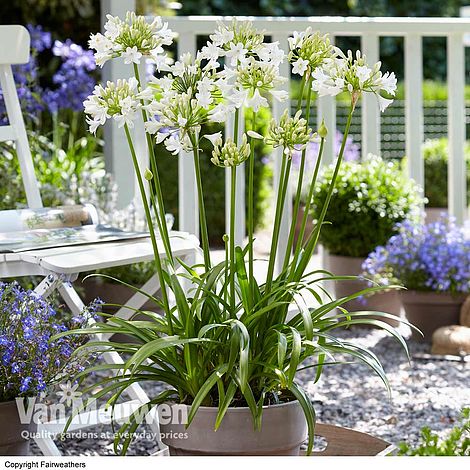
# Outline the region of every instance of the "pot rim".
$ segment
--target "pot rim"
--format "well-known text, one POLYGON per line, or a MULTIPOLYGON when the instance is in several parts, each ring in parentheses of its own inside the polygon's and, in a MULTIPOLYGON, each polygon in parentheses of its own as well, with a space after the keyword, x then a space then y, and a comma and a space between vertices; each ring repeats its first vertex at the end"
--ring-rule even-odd
POLYGON ((449 298, 449 297, 457 301, 470 297, 470 293, 455 293, 448 292, 428 291, 412 289, 408 289, 397 289, 397 292, 401 295, 412 297, 413 296, 438 297, 445 298, 443 297, 449 298))
MULTIPOLYGON (((285 403, 276 404, 272 405, 264 405, 262 408, 263 410, 268 409, 279 409, 285 407, 292 406, 300 402, 296 399, 285 403)), ((228 407, 227 411, 238 412, 245 412, 251 409, 248 407, 228 407)), ((197 410, 210 411, 218 411, 218 407, 200 406, 197 410)), ((170 403, 188 407, 191 407, 191 405, 183 404, 174 402, 170 402, 170 403)))

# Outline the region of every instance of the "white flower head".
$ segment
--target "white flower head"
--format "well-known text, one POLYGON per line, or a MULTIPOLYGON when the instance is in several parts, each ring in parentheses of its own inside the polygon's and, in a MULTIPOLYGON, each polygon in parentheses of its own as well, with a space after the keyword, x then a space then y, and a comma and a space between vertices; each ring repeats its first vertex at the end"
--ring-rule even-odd
POLYGON ((107 60, 118 57, 123 57, 126 64, 139 63, 142 56, 145 56, 156 62, 158 70, 165 61, 160 57, 164 56, 162 46, 171 44, 173 40, 173 33, 168 28, 168 24, 163 22, 160 17, 156 17, 151 23, 147 22, 144 16, 138 16, 133 12, 128 12, 124 21, 110 15, 107 16, 107 21, 104 26, 105 34, 101 34, 91 35, 89 44, 91 48, 96 50, 95 58, 96 62, 99 66, 103 66, 107 60))
POLYGON ((290 51, 288 55, 288 59, 293 65, 293 73, 303 76, 307 74, 309 76, 319 67, 323 65, 327 59, 331 59, 337 54, 337 50, 330 42, 328 35, 322 35, 318 32, 313 32, 312 28, 308 27, 304 32, 294 32, 292 38, 289 38, 290 51))
POLYGON ((127 47, 125 51, 121 54, 124 59, 124 63, 127 64, 135 63, 136 64, 140 64, 140 60, 142 56, 142 53, 138 51, 137 46, 132 46, 134 47, 127 47))
POLYGON ((382 96, 382 92, 394 96, 396 88, 396 78, 394 74, 385 73, 383 76, 380 70, 381 64, 379 61, 371 67, 367 65, 365 58, 358 50, 354 56, 350 50, 347 55, 336 58, 326 60, 324 65, 313 72, 312 76, 313 78, 312 89, 320 94, 318 96, 334 96, 342 92, 348 92, 351 96, 352 104, 354 107, 362 93, 366 92, 373 93, 377 98, 380 109, 382 112, 392 103, 391 99, 382 96))
POLYGON ((98 127, 106 122, 107 119, 112 118, 117 122, 120 127, 124 126, 133 127, 137 115, 137 111, 140 107, 140 102, 138 94, 138 82, 134 77, 127 80, 118 80, 116 83, 112 82, 107 82, 106 87, 99 85, 96 86, 93 92, 84 103, 85 113, 88 115, 87 120, 91 132, 95 133, 98 127))

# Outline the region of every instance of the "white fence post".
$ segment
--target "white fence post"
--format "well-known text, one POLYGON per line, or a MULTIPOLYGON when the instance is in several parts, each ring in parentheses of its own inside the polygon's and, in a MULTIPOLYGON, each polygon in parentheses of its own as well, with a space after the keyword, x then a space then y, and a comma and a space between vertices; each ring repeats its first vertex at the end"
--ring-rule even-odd
MULTIPOLYGON (((242 245, 246 234, 246 214, 245 191, 245 164, 243 163, 237 167, 237 175, 235 194, 235 203, 236 207, 235 216, 235 245, 242 245)), ((230 234, 230 222, 231 186, 231 168, 225 168, 225 218, 226 234, 230 234)), ((225 136, 234 139, 234 114, 225 121, 225 136)), ((241 138, 243 134, 245 120, 243 113, 243 109, 241 109, 239 114, 238 131, 238 142, 241 142, 241 138)))
MULTIPOLYGON (((292 194, 291 185, 288 184, 280 228, 280 232, 276 260, 276 270, 280 271, 284 262, 285 255, 292 216, 292 194)), ((274 180, 276 192, 277 193, 283 155, 282 154, 282 149, 279 147, 273 151, 274 163, 274 180)), ((282 88, 290 93, 290 76, 291 74, 289 61, 285 60, 280 66, 280 75, 287 79, 282 88)), ((285 102, 281 103, 275 100, 273 102, 273 117, 279 120, 285 109, 290 109, 290 98, 285 102)), ((272 35, 273 42, 279 41, 279 47, 285 51, 289 50, 288 40, 290 33, 287 32, 283 33, 276 33, 272 35)))
POLYGON ((448 93, 448 135, 449 149, 448 172, 448 192, 449 210, 450 214, 456 217, 458 223, 462 223, 465 219, 467 202, 466 191, 466 176, 467 172, 464 153, 465 133, 465 101, 464 97, 465 77, 465 59, 463 39, 463 33, 456 33, 448 36, 447 41, 448 73, 447 71, 448 93))
MULTIPOLYGON (((334 162, 336 155, 335 156, 336 128, 336 101, 334 97, 325 96, 321 98, 317 98, 317 122, 319 127, 323 119, 328 130, 328 135, 325 141, 322 162, 323 165, 328 165, 334 162)), ((334 45, 335 39, 333 35, 329 34, 330 40, 334 45)))
POLYGON ((423 97, 422 82, 423 78, 422 57, 422 37, 418 34, 413 33, 405 36, 405 109, 406 131, 406 147, 407 161, 409 176, 424 188, 424 162, 421 149, 423 141, 423 97))
MULTIPOLYGON (((193 156, 191 153, 181 152, 178 157, 178 203, 179 211, 178 224, 179 230, 188 232, 194 234, 199 237, 199 220, 198 199, 193 156)), ((195 57, 197 37, 192 31, 179 33, 178 46, 178 56, 188 52, 195 57)))
MULTIPOLYGON (((104 146, 105 162, 107 170, 112 173, 119 188, 118 197, 118 203, 119 207, 124 207, 130 203, 134 198, 135 192, 134 171, 132 161, 129 154, 128 145, 125 135, 122 129, 118 129, 117 124, 110 120, 104 127, 104 146)), ((101 0, 101 22, 103 26, 106 21, 106 15, 109 14, 123 18, 127 11, 135 11, 136 4, 136 0, 101 0)), ((102 82, 115 81, 119 78, 129 78, 133 75, 132 66, 124 64, 123 60, 115 59, 107 62, 104 66, 102 72, 102 82)))
MULTIPOLYGON (((370 153, 376 155, 380 155, 380 111, 375 97, 370 93, 365 93, 362 99, 362 155, 363 157, 370 153)), ((367 63, 371 66, 379 60, 379 36, 375 33, 367 33, 362 36, 361 43, 361 48, 363 53, 366 57, 367 63)))

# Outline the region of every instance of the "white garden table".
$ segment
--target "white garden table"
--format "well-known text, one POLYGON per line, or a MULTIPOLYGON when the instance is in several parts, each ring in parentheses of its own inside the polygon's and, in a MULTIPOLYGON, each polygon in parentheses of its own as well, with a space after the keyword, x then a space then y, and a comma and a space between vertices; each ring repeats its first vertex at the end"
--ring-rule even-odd
MULTIPOLYGON (((153 260, 154 254, 149 237, 121 241, 105 242, 31 250, 5 254, 0 254, 0 278, 16 278, 24 276, 40 276, 44 278, 34 290, 45 297, 57 291, 74 314, 80 313, 84 309, 84 304, 72 284, 80 273, 153 260)), ((9 25, 0 27, 0 83, 4 98, 9 122, 7 126, 0 126, 0 141, 10 141, 15 143, 20 165, 29 208, 41 208, 42 204, 34 169, 23 118, 13 77, 11 65, 28 63, 29 59, 30 39, 28 31, 23 26, 9 25)), ((170 232, 171 248, 174 256, 191 265, 200 254, 199 241, 194 235, 182 232, 170 232)), ((61 455, 53 440, 54 436, 62 432, 66 420, 41 423, 38 432, 47 431, 52 435, 35 439, 44 455, 61 455)), ((122 417, 131 413, 136 407, 150 400, 140 385, 135 382, 126 390, 132 401, 119 405, 115 411, 122 417), (119 409, 126 411, 119 414, 119 409)), ((110 420, 110 412, 102 409, 93 413, 89 412, 77 415, 72 422, 71 431, 91 426, 97 423, 110 420)), ((129 308, 123 307, 115 314, 121 318, 128 319, 134 314, 134 310, 143 306, 147 300, 146 296, 136 292, 126 304, 129 308)), ((151 295, 156 294, 160 289, 157 276, 153 275, 141 289, 151 295)), ((117 352, 106 352, 102 355, 106 363, 119 364, 124 362, 117 352)), ((161 450, 165 450, 159 439, 159 430, 158 419, 154 419, 151 430, 157 434, 161 450)), ((159 240, 158 245, 160 256, 164 258, 163 243, 159 240)), ((99 339, 110 339, 102 334, 99 339)))

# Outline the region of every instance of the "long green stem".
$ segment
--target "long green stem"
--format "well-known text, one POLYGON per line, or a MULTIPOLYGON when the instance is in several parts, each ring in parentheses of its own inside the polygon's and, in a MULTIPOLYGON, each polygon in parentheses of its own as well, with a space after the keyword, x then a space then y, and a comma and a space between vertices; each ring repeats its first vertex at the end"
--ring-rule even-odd
POLYGON ((170 335, 173 334, 173 328, 169 303, 165 280, 163 273, 163 269, 159 253, 157 241, 154 228, 143 180, 135 150, 128 126, 126 123, 124 127, 130 150, 141 196, 146 217, 148 222, 151 241, 154 253, 154 258, 162 293, 162 300, 167 316, 170 335))
POLYGON ((207 224, 203 191, 199 157, 199 142, 195 135, 190 135, 191 142, 193 147, 193 154, 197 189, 198 195, 199 216, 199 220, 204 258, 205 268, 207 272, 211 268, 210 253, 207 224))
POLYGON ((305 247, 305 255, 304 255, 296 268, 295 273, 294 280, 297 280, 303 273, 308 264, 312 254, 315 249, 319 239, 320 233, 336 183, 337 178, 342 161, 346 143, 349 134, 354 108, 354 106, 351 106, 346 125, 340 149, 331 182, 319 217, 318 218, 316 227, 307 240, 305 247))
MULTIPOLYGON (((149 187, 155 191, 157 202, 157 206, 154 205, 155 216, 162 239, 167 257, 171 264, 174 265, 173 253, 172 253, 165 213, 163 197, 156 158, 152 137, 146 132, 146 138, 151 168, 153 175, 153 184, 149 187)), ((141 89, 141 83, 139 70, 137 64, 134 64, 134 73, 139 85, 141 89)), ((141 110, 142 117, 145 123, 148 119, 147 111, 142 107, 141 110)), ((141 104, 144 105, 144 100, 141 100, 141 104)))
POLYGON ((284 154, 282 156, 283 159, 278 187, 276 208, 270 252, 266 282, 265 290, 266 294, 270 291, 272 284, 273 277, 278 244, 283 210, 287 188, 289 181, 289 176, 291 163, 291 159, 284 154))
POLYGON ((235 316, 235 273, 236 269, 235 264, 235 219, 236 197, 236 190, 237 168, 236 166, 232 166, 230 172, 231 170, 231 188, 230 211, 230 233, 229 237, 230 245, 230 263, 231 267, 230 282, 230 303, 232 310, 232 315, 235 316))
MULTIPOLYGON (((237 169, 234 165, 231 169, 230 202, 230 232, 229 236, 230 256, 230 303, 232 310, 232 314, 235 315, 235 275, 236 271, 235 262, 235 221, 236 199, 236 189, 237 169)), ((233 140, 236 146, 238 144, 239 118, 240 109, 238 107, 235 112, 233 140)))
MULTIPOLYGON (((302 152, 295 197, 291 223, 283 266, 283 270, 287 268, 290 259, 295 233, 296 224, 300 206, 300 202, 305 168, 307 146, 302 152)), ((309 123, 312 91, 312 79, 311 76, 308 80, 307 98, 306 105, 306 114, 307 128, 309 123)))
POLYGON ((310 208, 320 167, 322 157, 324 148, 325 139, 321 138, 320 146, 317 158, 315 169, 311 179, 310 185, 304 212, 302 219, 301 227, 299 233, 298 240, 296 245, 292 262, 292 266, 291 275, 294 274, 298 259, 303 243, 310 208))
MULTIPOLYGON (((255 139, 251 138, 250 143, 250 158, 249 162, 248 185, 248 240, 249 270, 249 274, 250 286, 252 283, 251 281, 254 277, 254 250, 253 246, 254 236, 254 187, 253 189, 254 181, 254 170, 255 148, 255 139)), ((252 117, 252 130, 256 131, 256 123, 257 113, 253 110, 252 117)))

